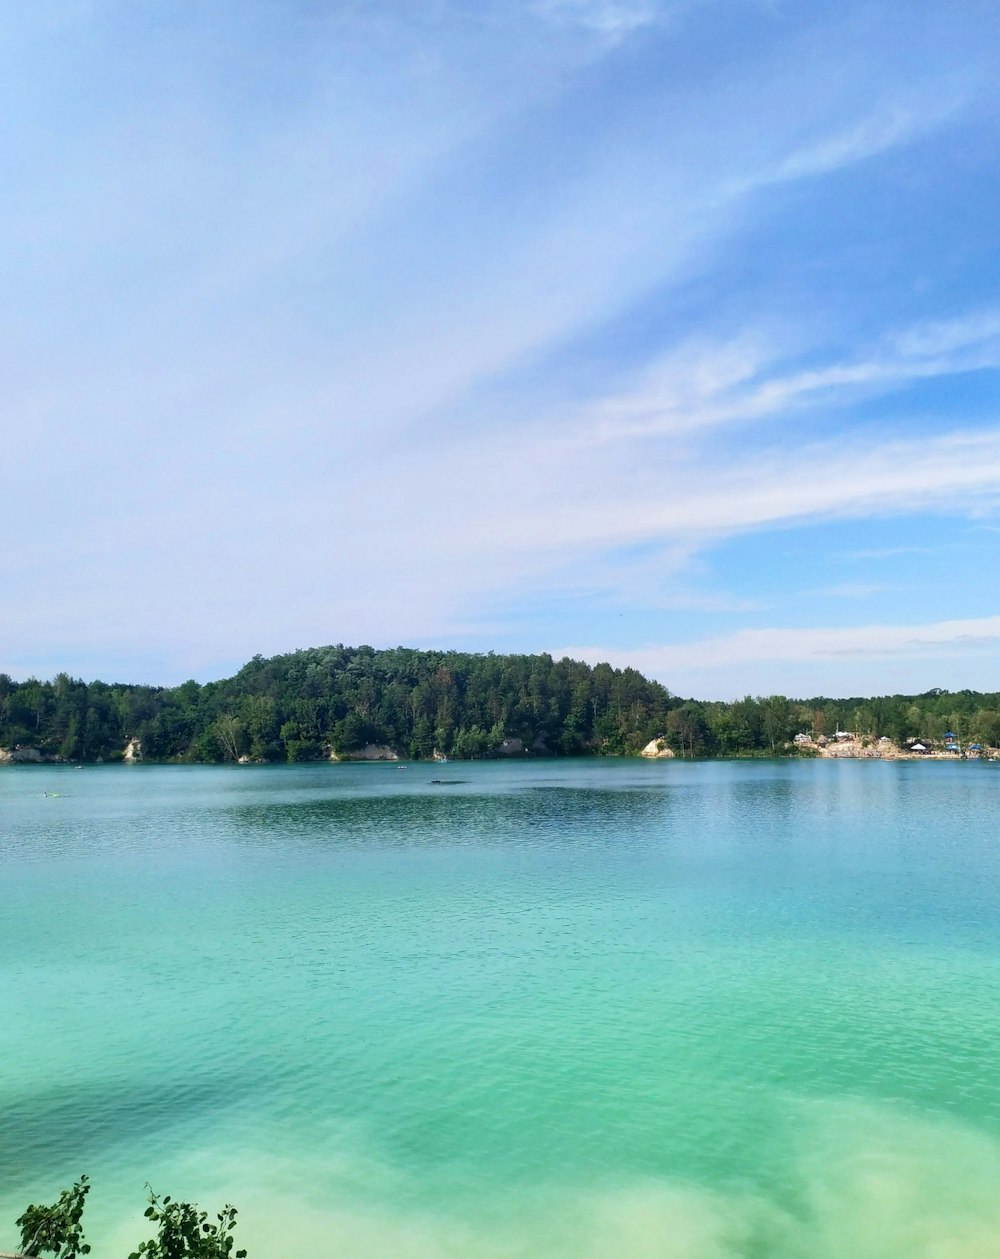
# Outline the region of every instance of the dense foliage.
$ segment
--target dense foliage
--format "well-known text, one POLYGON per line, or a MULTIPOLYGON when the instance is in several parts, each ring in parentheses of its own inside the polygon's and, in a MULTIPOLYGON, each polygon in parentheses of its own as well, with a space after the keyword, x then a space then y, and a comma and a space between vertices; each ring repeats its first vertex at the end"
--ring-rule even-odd
POLYGON ((675 703, 667 717, 665 733, 668 745, 678 754, 701 756, 772 755, 797 752, 789 743, 796 733, 832 738, 838 730, 854 732, 861 740, 876 740, 884 735, 900 747, 919 739, 930 745, 942 743, 949 732, 963 743, 977 742, 993 748, 1000 744, 1000 693, 954 692, 935 689, 916 696, 899 695, 837 699, 818 697, 794 701, 780 695, 745 698, 732 703, 688 701, 675 703))
POLYGON ((797 731, 820 735, 847 729, 875 738, 940 740, 946 732, 990 746, 1000 744, 1000 694, 932 690, 921 695, 794 701, 781 696, 747 697, 734 703, 683 701, 635 671, 537 656, 349 648, 338 645, 252 660, 232 678, 203 685, 190 681, 172 688, 82 682, 62 674, 50 682, 31 680, 19 684, 0 674, 0 748, 30 747, 67 760, 119 759, 129 739, 140 739, 144 759, 215 762, 240 759, 292 761, 355 753, 369 744, 388 746, 406 758, 427 758, 435 754, 466 759, 521 751, 534 755, 629 754, 661 736, 678 756, 780 755, 797 731))
POLYGON ((60 675, 52 682, 14 682, 0 674, 0 747, 32 746, 67 759, 119 758, 128 739, 139 738, 145 759, 232 760, 243 756, 264 760, 307 760, 330 754, 348 755, 370 744, 386 745, 411 758, 445 755, 463 758, 496 754, 507 740, 519 740, 524 751, 539 754, 579 754, 594 750, 618 753, 636 751, 663 729, 673 701, 665 688, 632 670, 554 660, 549 656, 506 656, 333 646, 251 661, 231 679, 200 686, 192 680, 174 689, 86 683, 60 675))

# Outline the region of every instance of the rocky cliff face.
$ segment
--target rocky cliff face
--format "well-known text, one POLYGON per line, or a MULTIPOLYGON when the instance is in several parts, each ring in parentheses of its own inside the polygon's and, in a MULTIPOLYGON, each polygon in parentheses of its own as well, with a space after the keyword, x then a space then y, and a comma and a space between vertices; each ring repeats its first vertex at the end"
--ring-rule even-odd
POLYGON ((128 741, 123 754, 123 761, 131 763, 143 760, 142 753, 141 742, 137 739, 133 738, 128 741))

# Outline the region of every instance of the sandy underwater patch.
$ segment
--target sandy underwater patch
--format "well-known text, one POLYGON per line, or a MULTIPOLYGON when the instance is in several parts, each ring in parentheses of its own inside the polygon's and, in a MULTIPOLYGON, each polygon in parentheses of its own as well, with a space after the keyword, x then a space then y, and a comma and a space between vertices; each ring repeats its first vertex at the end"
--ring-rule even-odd
MULTIPOLYGON (((748 1175, 745 1186, 710 1186, 663 1178, 610 1178, 597 1185, 548 1184, 510 1192, 485 1183, 446 1207, 432 1168, 425 1181, 382 1164, 369 1153, 342 1151, 324 1162, 215 1148, 191 1153, 168 1172, 183 1193, 215 1208, 230 1199, 240 1207, 239 1244, 248 1247, 251 1259, 548 1259, 995 1259, 1000 1253, 1000 1139, 948 1119, 925 1118, 874 1104, 817 1102, 794 1103, 776 1162, 765 1182, 748 1175)), ((101 1240, 100 1251, 111 1257, 128 1253, 140 1226, 136 1210, 129 1221, 121 1217, 101 1240)))

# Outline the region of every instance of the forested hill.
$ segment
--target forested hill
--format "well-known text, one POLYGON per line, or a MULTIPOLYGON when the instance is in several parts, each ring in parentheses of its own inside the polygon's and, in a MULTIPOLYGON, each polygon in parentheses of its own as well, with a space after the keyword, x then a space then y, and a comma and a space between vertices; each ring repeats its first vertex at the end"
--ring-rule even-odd
POLYGON ((16 683, 0 674, 0 748, 31 746, 66 759, 120 758, 128 740, 139 739, 144 759, 175 759, 214 762, 246 757, 263 760, 306 760, 354 753, 368 745, 385 745, 410 758, 428 758, 436 753, 462 758, 520 751, 536 755, 635 752, 664 729, 673 700, 666 689, 633 670, 553 660, 549 655, 488 655, 396 649, 351 648, 337 645, 249 661, 233 678, 201 686, 192 680, 172 689, 84 682, 60 675, 53 681, 16 683))
POLYGON ((632 669, 621 670, 543 656, 477 654, 337 646, 250 660, 233 678, 201 685, 191 680, 174 689, 81 681, 62 674, 50 682, 15 682, 0 673, 0 750, 36 748, 45 756, 73 760, 120 759, 129 740, 139 740, 144 759, 213 762, 239 759, 291 761, 357 754, 368 745, 382 745, 407 758, 427 758, 436 753, 458 758, 512 755, 632 754, 659 737, 679 756, 773 755, 795 750, 789 743, 796 732, 831 735, 840 728, 875 738, 941 740, 946 732, 993 747, 1000 745, 1000 694, 933 690, 916 696, 794 701, 781 696, 748 697, 733 703, 684 701, 632 669))

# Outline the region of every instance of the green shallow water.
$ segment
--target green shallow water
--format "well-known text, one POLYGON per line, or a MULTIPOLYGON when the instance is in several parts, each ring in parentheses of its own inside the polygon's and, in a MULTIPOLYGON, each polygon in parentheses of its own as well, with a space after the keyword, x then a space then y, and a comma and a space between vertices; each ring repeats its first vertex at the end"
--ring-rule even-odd
POLYGON ((569 1259, 826 1259, 994 1259, 1000 1252, 1000 846, 995 819, 1000 767, 993 764, 573 762, 425 766, 343 765, 280 768, 20 767, 0 770, 3 900, 0 933, 0 1250, 12 1244, 19 1211, 87 1170, 95 1184, 88 1213, 96 1253, 118 1259, 140 1235, 144 1182, 210 1206, 236 1201, 251 1259, 315 1255, 358 1259, 569 1259))

